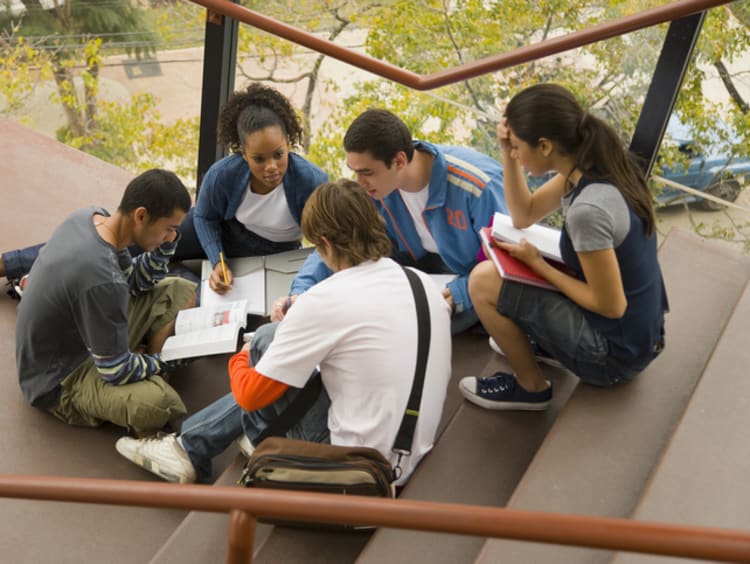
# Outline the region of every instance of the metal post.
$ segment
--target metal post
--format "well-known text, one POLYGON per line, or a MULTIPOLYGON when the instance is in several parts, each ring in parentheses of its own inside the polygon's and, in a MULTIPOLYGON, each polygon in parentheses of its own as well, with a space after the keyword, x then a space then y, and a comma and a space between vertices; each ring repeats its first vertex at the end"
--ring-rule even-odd
POLYGON ((630 150, 643 159, 644 172, 648 175, 652 168, 668 122, 670 117, 704 21, 706 12, 701 12, 673 21, 669 26, 661 52, 631 141, 630 150))
POLYGON ((226 101, 233 90, 237 57, 238 21, 207 9, 206 22, 199 137, 199 145, 197 169, 197 189, 199 188, 205 173, 212 164, 224 156, 223 148, 215 142, 220 108, 226 101))
POLYGON ((227 557, 226 564, 251 564, 253 557, 252 551, 253 547, 255 527, 256 521, 254 516, 247 512, 242 510, 231 510, 230 515, 227 557))

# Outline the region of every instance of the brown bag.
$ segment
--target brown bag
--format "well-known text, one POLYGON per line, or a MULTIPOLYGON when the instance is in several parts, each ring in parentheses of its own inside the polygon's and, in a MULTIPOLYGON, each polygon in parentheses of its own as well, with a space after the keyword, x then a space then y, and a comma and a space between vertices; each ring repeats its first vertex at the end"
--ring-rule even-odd
MULTIPOLYGON (((365 447, 348 447, 302 441, 279 437, 269 437, 262 442, 251 455, 240 479, 241 484, 248 487, 383 497, 395 497, 394 481, 396 477, 390 463, 376 449, 365 447)), ((322 527, 319 523, 296 522, 280 520, 263 520, 283 525, 322 527)), ((330 528, 337 528, 365 530, 372 526, 330 525, 330 528)))

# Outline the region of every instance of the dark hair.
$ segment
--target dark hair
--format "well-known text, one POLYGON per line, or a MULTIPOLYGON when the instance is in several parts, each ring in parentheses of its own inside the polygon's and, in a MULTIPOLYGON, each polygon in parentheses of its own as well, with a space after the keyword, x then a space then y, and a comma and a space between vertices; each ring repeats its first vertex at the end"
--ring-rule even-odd
POLYGON ((350 125, 344 137, 343 143, 346 152, 364 153, 369 152, 374 159, 382 161, 390 168, 396 154, 401 151, 405 152, 409 163, 412 159, 414 151, 411 133, 404 122, 394 114, 384 109, 368 109, 357 117, 350 125))
POLYGON ((555 143, 559 151, 575 158, 577 168, 590 178, 609 182, 621 191, 626 201, 643 221, 645 235, 650 236, 655 230, 655 220, 652 197, 641 169, 634 163, 634 158, 626 149, 614 129, 602 120, 585 111, 570 91, 556 84, 547 83, 531 86, 513 97, 508 104, 505 113, 510 128, 515 135, 533 147, 537 147, 542 137, 555 143))
POLYGON ((276 126, 280 127, 291 146, 301 146, 303 139, 303 130, 296 113, 288 99, 275 89, 259 83, 252 83, 245 90, 234 92, 220 111, 217 138, 218 142, 231 152, 239 154, 244 144, 245 138, 250 134, 268 127, 276 126))
POLYGON ((172 172, 160 169, 151 169, 137 176, 127 185, 118 208, 121 213, 126 214, 141 206, 147 210, 151 222, 164 217, 170 217, 178 208, 187 213, 191 206, 191 198, 186 188, 180 179, 172 172))
POLYGON ((331 245, 334 260, 338 262, 344 261, 353 267, 367 260, 376 260, 390 255, 391 243, 386 233, 384 220, 378 212, 372 200, 357 182, 347 179, 340 179, 334 182, 326 182, 317 187, 308 199, 304 207, 301 219, 301 230, 306 239, 318 246, 323 244, 322 237, 326 238, 331 245))

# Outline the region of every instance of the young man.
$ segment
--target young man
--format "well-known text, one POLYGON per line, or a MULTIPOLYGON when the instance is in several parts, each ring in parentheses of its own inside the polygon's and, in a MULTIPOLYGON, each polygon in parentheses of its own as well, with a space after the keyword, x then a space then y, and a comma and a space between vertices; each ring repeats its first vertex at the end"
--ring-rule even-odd
POLYGON ((32 267, 23 300, 19 305, 16 329, 16 359, 21 389, 31 405, 46 410, 70 425, 95 426, 106 421, 140 432, 159 429, 172 419, 185 413, 185 406, 177 394, 161 377, 167 368, 157 355, 173 328, 177 311, 194 304, 194 284, 178 278, 165 278, 168 262, 178 240, 177 228, 191 204, 190 197, 182 182, 173 173, 161 170, 150 170, 133 179, 127 186, 118 209, 112 216, 103 208, 91 207, 76 211, 56 229, 32 267), (126 248, 134 243, 147 251, 133 259, 126 248))
MULTIPOLYGON (((440 146, 412 139, 410 132, 402 120, 390 112, 382 109, 372 109, 364 112, 353 121, 344 137, 347 166, 355 172, 357 180, 373 199, 386 222, 387 232, 395 247, 393 258, 401 264, 412 265, 429 273, 455 273, 457 278, 448 283, 443 293, 453 312, 452 332, 456 334, 469 328, 478 321, 467 290, 468 274, 477 263, 481 245, 477 231, 489 223, 495 211, 506 212, 501 165, 489 157, 466 147, 440 146)), ((317 253, 312 253, 293 282, 290 293, 293 299, 329 275, 330 271, 317 253)), ((273 320, 282 319, 287 303, 285 296, 274 304, 273 320)))
MULTIPOLYGON (((211 475, 211 460, 238 438, 254 440, 306 385, 319 366, 324 390, 310 410, 288 433, 291 438, 342 445, 374 447, 395 464, 397 458, 391 451, 408 399, 414 377, 417 347, 417 317, 413 294, 403 269, 388 257, 391 247, 381 219, 366 192, 353 181, 343 180, 321 184, 312 194, 303 210, 301 228, 305 237, 315 245, 321 257, 334 274, 298 298, 282 323, 263 326, 255 334, 252 343, 230 359, 229 370, 232 393, 185 420, 180 437, 174 435, 138 440, 123 436, 115 446, 124 457, 171 482, 206 481, 211 475)), ((421 274, 430 310, 431 338, 423 392, 411 455, 401 460, 403 482, 433 443, 451 371, 451 347, 449 307, 427 275, 421 274)))

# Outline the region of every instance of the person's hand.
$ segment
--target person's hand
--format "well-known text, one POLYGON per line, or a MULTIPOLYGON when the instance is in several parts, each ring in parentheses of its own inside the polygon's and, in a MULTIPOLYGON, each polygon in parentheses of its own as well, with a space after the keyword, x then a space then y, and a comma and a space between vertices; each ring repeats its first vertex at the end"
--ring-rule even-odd
POLYGON ((519 260, 537 272, 537 267, 545 261, 536 246, 522 238, 519 245, 504 242, 496 241, 493 243, 501 248, 506 250, 510 255, 519 260))
POLYGON ((219 294, 225 294, 231 289, 233 282, 233 274, 227 265, 226 270, 226 282, 225 284, 223 270, 221 262, 218 262, 211 273, 209 279, 209 288, 219 294))
POLYGON ((445 287, 442 292, 442 294, 444 298, 448 304, 452 312, 454 310, 454 306, 455 306, 451 290, 447 287, 445 287))
POLYGON ((507 118, 503 118, 496 126, 496 132, 498 144, 502 152, 510 152, 511 148, 510 139, 510 130, 508 126, 507 118))
POLYGON ((248 342, 245 342, 240 350, 241 351, 250 351, 251 343, 251 341, 246 341, 248 342))
POLYGON ((294 304, 298 296, 296 295, 292 295, 288 296, 282 296, 273 301, 272 310, 270 316, 270 320, 273 322, 281 321, 285 316, 290 307, 294 304))

